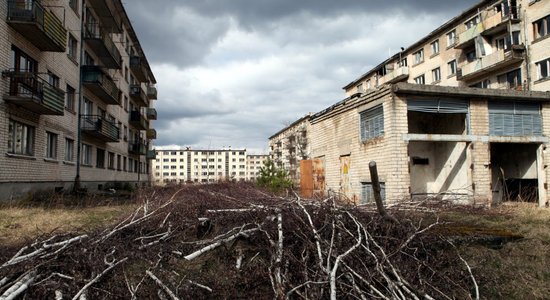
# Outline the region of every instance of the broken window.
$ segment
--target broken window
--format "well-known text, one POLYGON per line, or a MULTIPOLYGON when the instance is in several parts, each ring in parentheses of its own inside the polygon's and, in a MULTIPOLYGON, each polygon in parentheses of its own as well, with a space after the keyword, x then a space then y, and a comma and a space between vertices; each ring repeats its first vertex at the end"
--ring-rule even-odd
POLYGON ((468 101, 460 99, 416 98, 418 99, 409 99, 407 104, 408 114, 408 127, 409 133, 430 134, 467 134, 469 105, 468 101))
POLYGON ((542 120, 539 103, 525 102, 511 102, 507 103, 497 102, 489 102, 489 134, 495 136, 542 136, 542 120))
POLYGON ((381 104, 379 105, 367 110, 360 113, 360 121, 361 141, 364 142, 383 135, 384 133, 384 121, 383 108, 381 104))
MULTIPOLYGON (((371 182, 361 182, 361 204, 375 203, 374 202, 375 200, 373 186, 371 182)), ((380 184, 382 201, 385 203, 385 183, 381 182, 380 184)))

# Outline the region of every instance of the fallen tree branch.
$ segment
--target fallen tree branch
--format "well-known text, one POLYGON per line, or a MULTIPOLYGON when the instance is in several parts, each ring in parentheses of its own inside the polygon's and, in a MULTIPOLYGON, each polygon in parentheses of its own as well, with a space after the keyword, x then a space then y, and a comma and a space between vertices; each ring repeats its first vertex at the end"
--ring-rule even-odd
POLYGON ((99 280, 100 278, 112 269, 118 265, 126 261, 129 258, 125 257, 127 258, 122 259, 115 263, 114 263, 107 268, 101 273, 97 275, 97 276, 82 287, 79 291, 72 299, 75 300, 79 299, 89 287, 99 280))
POLYGON ((21 294, 31 285, 34 280, 36 275, 36 271, 32 271, 27 273, 20 279, 16 282, 9 288, 0 296, 0 300, 13 300, 15 299, 21 294))
POLYGON ((179 298, 158 278, 151 272, 148 270, 147 269, 146 274, 154 281, 169 295, 172 300, 179 300, 179 298))
POLYGON ((254 228, 250 229, 241 231, 236 234, 232 235, 227 238, 221 240, 210 245, 200 249, 184 257, 187 260, 192 260, 205 253, 215 249, 220 246, 232 241, 239 237, 246 236, 251 233, 255 232, 259 230, 258 228, 254 228))

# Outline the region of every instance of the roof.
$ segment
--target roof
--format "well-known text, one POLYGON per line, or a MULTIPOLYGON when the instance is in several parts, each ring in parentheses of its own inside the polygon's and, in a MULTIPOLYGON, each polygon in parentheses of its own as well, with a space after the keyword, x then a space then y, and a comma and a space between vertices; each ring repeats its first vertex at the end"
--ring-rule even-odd
POLYGON ((311 118, 311 113, 306 114, 306 115, 295 121, 289 125, 280 130, 268 138, 268 140, 274 139, 273 138, 291 128, 305 120, 309 120, 307 119, 311 118))

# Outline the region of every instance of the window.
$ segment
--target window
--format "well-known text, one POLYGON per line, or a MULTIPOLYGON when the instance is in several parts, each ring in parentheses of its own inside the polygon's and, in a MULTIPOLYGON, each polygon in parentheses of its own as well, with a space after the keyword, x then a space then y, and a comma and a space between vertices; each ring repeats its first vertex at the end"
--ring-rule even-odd
POLYGON ((490 80, 484 80, 482 81, 481 81, 470 86, 470 87, 475 88, 490 88, 490 80))
POLYGON ((381 104, 377 106, 367 110, 360 113, 360 123, 361 141, 364 142, 383 135, 384 133, 384 123, 383 108, 381 104))
POLYGON ((93 115, 93 104, 89 99, 85 98, 84 97, 83 114, 84 115, 93 115))
POLYGON ((550 58, 536 63, 538 76, 537 79, 544 79, 549 77, 550 63, 550 58))
POLYGON ((534 22, 533 23, 533 28, 535 36, 535 39, 541 38, 550 35, 550 15, 547 16, 534 22))
POLYGON ((527 102, 489 102, 488 106, 489 112, 489 131, 490 135, 499 136, 542 136, 542 125, 541 108, 539 103, 527 102))
POLYGON ((64 160, 68 162, 70 162, 74 161, 74 140, 67 138, 65 140, 65 153, 64 160))
POLYGON ((500 86, 506 88, 520 88, 522 84, 521 69, 517 69, 507 73, 497 76, 497 80, 500 86))
POLYGON ((457 64, 456 60, 451 60, 453 61, 448 62, 448 72, 449 76, 455 75, 457 71, 457 64))
POLYGON ((399 62, 399 67, 404 67, 408 66, 407 60, 406 56, 405 58, 402 58, 399 62))
POLYGON ((415 58, 415 64, 418 64, 423 62, 424 60, 424 51, 425 50, 421 49, 420 50, 416 52, 413 54, 415 58))
POLYGON ((364 87, 362 83, 361 83, 357 85, 357 92, 361 93, 365 91, 364 87))
POLYGON ((425 84, 425 78, 424 74, 422 75, 421 75, 415 78, 414 80, 416 84, 425 84))
POLYGON ((439 40, 436 40, 430 44, 432 56, 439 54, 439 40))
POLYGON ((108 152, 108 168, 110 169, 114 169, 115 167, 115 154, 111 152, 108 152))
POLYGON ((122 164, 121 160, 122 161, 121 155, 117 155, 117 170, 120 170, 118 171, 122 170, 121 164, 122 164))
POLYGON ((75 37, 71 34, 69 34, 68 37, 68 52, 67 54, 69 58, 75 62, 79 61, 78 60, 78 43, 75 37))
POLYGON ((52 159, 56 159, 57 157, 57 141, 58 135, 54 133, 48 132, 46 132, 46 158, 52 159))
POLYGON ((128 71, 128 67, 125 67, 124 70, 124 77, 127 83, 128 81, 129 83, 129 79, 128 75, 129 75, 128 71))
POLYGON ((128 101, 129 103, 128 98, 125 94, 124 99, 124 108, 127 112, 128 110, 128 101))
POLYGON ((473 50, 469 51, 466 52, 465 55, 468 62, 473 62, 476 58, 476 52, 474 48, 473 50))
POLYGON ((82 144, 82 164, 84 165, 91 166, 92 162, 92 145, 82 144))
POLYGON ((439 67, 437 68, 432 70, 432 81, 433 83, 440 82, 441 80, 441 71, 439 67))
POLYGON ((74 112, 75 110, 75 103, 76 93, 75 89, 68 85, 66 86, 65 105, 65 109, 69 111, 74 112))
POLYGON ((468 29, 469 29, 476 25, 480 22, 480 19, 479 15, 478 15, 464 23, 467 30, 468 29))
POLYGON ((52 73, 53 72, 48 71, 48 83, 52 86, 58 88, 59 88, 60 81, 59 77, 52 73))
POLYGON ((96 167, 99 168, 105 168, 105 150, 97 148, 96 153, 96 167))
MULTIPOLYGON (((373 188, 372 183, 368 182, 362 182, 361 185, 361 204, 374 203, 375 199, 374 198, 374 192, 373 188)), ((385 183, 381 182, 380 185, 381 193, 381 197, 384 203, 385 201, 385 183)))
POLYGON ((12 47, 11 54, 11 58, 10 56, 11 61, 10 65, 14 70, 22 72, 27 72, 36 73, 38 68, 38 63, 32 58, 22 51, 15 47, 12 47))
POLYGON ((85 51, 84 56, 84 65, 91 66, 95 65, 95 61, 94 60, 91 56, 87 51, 85 51))
MULTIPOLYGON (((127 158, 125 157, 123 157, 123 171, 127 171, 127 158)), ((157 168, 159 167, 158 165, 157 168)))
POLYGON ((8 152, 11 153, 25 155, 33 155, 34 147, 34 137, 35 131, 34 127, 15 121, 10 119, 9 123, 8 138, 8 152))
POLYGON ((451 30, 453 31, 448 32, 446 36, 447 36, 447 47, 450 47, 455 45, 456 41, 456 30, 451 30))

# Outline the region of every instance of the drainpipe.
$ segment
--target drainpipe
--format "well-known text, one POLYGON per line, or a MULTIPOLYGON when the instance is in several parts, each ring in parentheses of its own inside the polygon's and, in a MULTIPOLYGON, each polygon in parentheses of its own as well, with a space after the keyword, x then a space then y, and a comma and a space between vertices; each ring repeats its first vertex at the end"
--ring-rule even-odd
POLYGON ((82 141, 81 132, 81 117, 83 97, 83 71, 82 64, 84 60, 84 41, 85 19, 85 0, 81 0, 81 18, 80 41, 80 55, 79 68, 78 101, 77 126, 77 145, 76 168, 76 174, 73 188, 73 192, 77 192, 81 187, 80 177, 81 161, 81 139, 82 141))
MULTIPOLYGON (((526 75, 527 85, 527 90, 531 90, 532 86, 531 70, 530 65, 530 45, 527 43, 528 39, 527 28, 527 24, 525 20, 526 10, 523 10, 522 17, 518 16, 523 24, 524 41, 525 47, 525 53, 524 57, 526 68, 525 66, 527 77, 526 75)), ((518 14, 521 10, 521 5, 519 5, 518 10, 518 14)))

